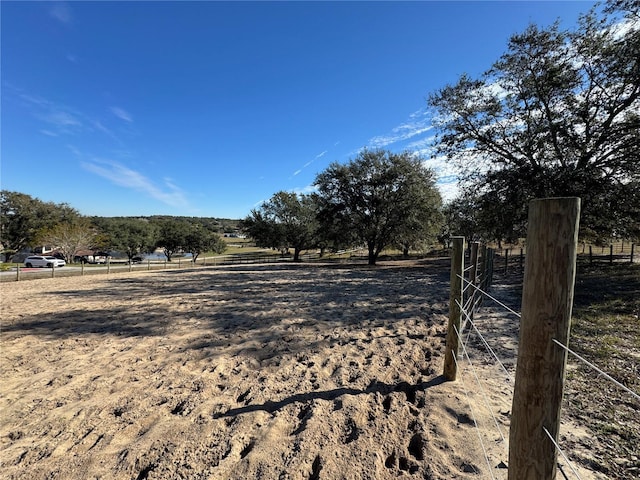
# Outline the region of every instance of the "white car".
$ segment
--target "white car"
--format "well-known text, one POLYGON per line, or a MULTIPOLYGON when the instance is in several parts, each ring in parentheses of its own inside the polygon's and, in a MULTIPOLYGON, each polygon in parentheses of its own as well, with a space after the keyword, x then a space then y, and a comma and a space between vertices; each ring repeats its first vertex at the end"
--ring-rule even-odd
POLYGON ((64 260, 57 258, 53 256, 44 256, 36 255, 27 257, 24 261, 24 266, 28 268, 37 267, 46 267, 51 268, 62 267, 66 265, 66 263, 64 260))

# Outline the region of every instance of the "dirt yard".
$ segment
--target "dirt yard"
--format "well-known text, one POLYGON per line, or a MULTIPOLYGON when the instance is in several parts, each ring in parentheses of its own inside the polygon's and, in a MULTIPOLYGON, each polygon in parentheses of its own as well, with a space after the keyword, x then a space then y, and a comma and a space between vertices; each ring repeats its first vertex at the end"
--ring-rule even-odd
MULTIPOLYGON (((377 266, 283 265, 249 266, 37 280, 1 284, 2 324, 0 363, 0 477, 10 479, 393 479, 400 478, 451 479, 506 478, 507 453, 487 414, 471 414, 461 382, 442 382, 441 372, 448 307, 449 270, 446 259, 420 262, 394 262, 377 266), (488 429, 475 431, 473 416, 488 429), (483 438, 487 461, 478 437, 483 438)), ((508 433, 509 387, 503 380, 492 380, 488 402, 496 409, 500 430, 508 433)), ((489 377, 492 366, 478 366, 489 377)))

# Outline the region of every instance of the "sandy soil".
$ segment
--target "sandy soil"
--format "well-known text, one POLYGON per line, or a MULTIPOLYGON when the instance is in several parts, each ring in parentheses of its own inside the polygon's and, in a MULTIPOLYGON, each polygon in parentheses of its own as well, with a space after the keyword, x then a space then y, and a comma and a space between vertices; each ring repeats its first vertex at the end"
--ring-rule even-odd
MULTIPOLYGON (((448 262, 432 260, 423 262, 390 263, 377 266, 281 265, 249 266, 37 280, 1 284, 2 324, 0 363, 0 477, 10 479, 378 479, 413 478, 436 479, 506 478, 507 448, 498 431, 507 437, 511 386, 484 355, 478 356, 478 374, 489 387, 482 401, 470 373, 458 382, 442 382, 441 372, 448 307, 448 262), (488 405, 495 413, 495 420, 482 408, 469 408, 467 390, 472 403, 488 405)), ((507 357, 515 348, 514 335, 497 332, 495 339, 507 357)))

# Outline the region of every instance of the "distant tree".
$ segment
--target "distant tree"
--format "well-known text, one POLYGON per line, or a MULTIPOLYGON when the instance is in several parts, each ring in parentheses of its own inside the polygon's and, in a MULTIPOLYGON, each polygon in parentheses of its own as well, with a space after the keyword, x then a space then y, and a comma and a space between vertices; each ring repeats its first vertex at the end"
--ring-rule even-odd
POLYGON ((57 204, 50 202, 44 202, 38 199, 22 193, 4 190, 0 192, 0 228, 1 236, 0 241, 3 251, 13 253, 37 246, 37 238, 44 230, 49 229, 60 223, 75 221, 80 218, 80 214, 67 204, 57 204))
POLYGON ((182 219, 169 218, 157 222, 157 237, 155 246, 162 249, 169 262, 171 262, 174 254, 183 250, 187 242, 187 234, 191 227, 187 221, 182 219))
POLYGON ((310 195, 299 195, 295 193, 280 191, 274 195, 258 209, 253 209, 243 222, 243 228, 256 242, 257 246, 285 249, 290 248, 294 250, 294 261, 299 261, 301 252, 305 249, 316 247, 318 242, 317 240, 318 224, 316 217, 317 213, 317 204, 314 197, 310 195))
POLYGON ((59 223, 52 227, 41 231, 36 238, 38 239, 40 244, 54 246, 63 256, 67 263, 74 263, 75 257, 78 251, 92 245, 97 235, 97 231, 87 218, 82 218, 74 221, 59 223))
POLYGON ((637 190, 640 179, 640 24, 637 20, 638 1, 619 0, 608 3, 609 15, 600 17, 593 11, 582 17, 576 30, 561 30, 558 24, 543 29, 533 25, 510 39, 507 52, 478 80, 463 75, 456 84, 447 86, 429 96, 429 103, 438 113, 434 122, 438 132, 435 154, 444 156, 457 165, 462 181, 473 190, 482 205, 491 206, 495 221, 507 224, 506 230, 513 238, 522 235, 526 220, 526 205, 530 199, 553 196, 578 196, 582 198, 581 234, 602 237, 625 234, 627 226, 640 216, 637 190), (621 19, 620 12, 628 15, 627 21, 621 19))
POLYGON ((156 229, 154 225, 146 219, 137 218, 107 217, 94 217, 92 220, 94 224, 98 225, 100 232, 107 237, 102 245, 107 246, 106 250, 112 250, 124 252, 130 261, 137 255, 152 250, 156 237, 156 229))
POLYGON ((367 246, 369 264, 374 266, 381 251, 412 230, 419 229, 424 233, 436 223, 441 202, 440 196, 435 186, 435 178, 433 172, 425 167, 422 159, 408 152, 397 154, 382 150, 365 150, 347 164, 332 163, 326 170, 317 176, 315 183, 318 189, 321 207, 320 219, 330 220, 330 229, 345 232, 348 238, 367 246))
POLYGON ((200 254, 204 252, 222 253, 226 250, 227 246, 218 233, 212 231, 199 223, 195 222, 189 225, 185 235, 183 248, 184 252, 192 254, 193 261, 195 262, 200 254))

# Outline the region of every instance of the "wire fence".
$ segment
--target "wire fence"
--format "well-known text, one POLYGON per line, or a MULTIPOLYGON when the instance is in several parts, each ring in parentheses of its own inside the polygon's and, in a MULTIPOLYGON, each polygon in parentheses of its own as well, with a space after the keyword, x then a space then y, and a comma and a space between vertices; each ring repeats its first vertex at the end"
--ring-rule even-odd
MULTIPOLYGON (((640 262, 640 255, 636 244, 632 242, 620 242, 604 246, 600 245, 592 245, 584 243, 579 243, 577 251, 577 262, 583 265, 590 265, 601 264, 618 265, 628 263, 636 263, 640 262)), ((498 258, 496 268, 505 274, 510 273, 523 273, 527 252, 526 246, 513 246, 495 249, 495 254, 498 258)))
MULTIPOLYGON (((473 349, 484 349, 484 356, 490 358, 493 363, 499 367, 500 375, 512 389, 515 382, 514 373, 506 366, 507 362, 496 353, 497 348, 492 347, 491 342, 482 332, 478 323, 472 319, 484 310, 490 309, 487 305, 480 307, 480 302, 473 300, 475 295, 467 294, 463 305, 456 301, 464 319, 463 328, 456 333, 461 340, 461 352, 454 357, 458 370, 458 375, 464 395, 467 400, 474 426, 477 432, 490 478, 498 479, 495 466, 498 461, 489 459, 486 436, 481 435, 482 430, 496 432, 503 447, 503 454, 508 456, 508 432, 505 437, 504 429, 499 422, 500 415, 488 400, 491 387, 486 385, 481 378, 487 374, 479 373, 474 361, 473 349), (474 389, 482 401, 484 409, 491 421, 491 425, 481 425, 478 412, 478 406, 470 393, 474 389), (467 385, 467 373, 474 385, 472 388, 467 385)), ((555 346, 565 351, 574 358, 620 389, 637 402, 640 409, 640 395, 621 383, 599 367, 563 344, 554 338, 552 341, 555 346)), ((522 317, 521 313, 507 305, 495 296, 474 284, 467 279, 457 275, 465 286, 464 293, 472 291, 481 297, 495 309, 518 320, 522 317)), ((558 463, 559 474, 564 478, 573 478, 578 479, 589 478, 579 473, 580 468, 575 466, 558 441, 550 433, 543 425, 542 430, 553 444, 562 461, 558 463)), ((506 402, 512 400, 505 395, 504 406, 508 408, 506 402)), ((467 266, 465 272, 470 271, 467 266)), ((490 288, 491 283, 487 282, 490 288)))
MULTIPOLYGON (((261 253, 257 252, 248 254, 234 254, 210 256, 200 256, 195 261, 191 258, 177 257, 169 261, 165 259, 147 259, 136 262, 131 262, 126 259, 114 259, 105 264, 87 266, 83 263, 75 264, 70 264, 62 268, 28 268, 18 265, 0 273, 0 282, 9 282, 38 279, 80 276, 119 273, 188 269, 206 267, 216 267, 240 265, 281 264, 291 263, 294 258, 290 255, 282 255, 278 253, 261 253)), ((317 252, 300 254, 300 260, 304 262, 331 261, 346 261, 354 263, 367 262, 367 255, 360 249, 350 249, 323 255, 317 252)))
MULTIPOLYGON (((524 313, 497 298, 497 294, 490 293, 493 286, 493 265, 495 258, 495 250, 472 243, 467 256, 470 266, 456 265, 455 256, 462 252, 454 252, 452 259, 451 309, 460 315, 460 322, 449 322, 458 342, 451 353, 457 376, 471 413, 472 423, 476 430, 487 468, 487 478, 504 478, 505 470, 509 479, 520 479, 508 470, 520 446, 512 444, 518 438, 512 434, 513 421, 510 422, 509 433, 505 434, 507 420, 501 412, 512 407, 512 416, 516 408, 514 391, 518 376, 513 373, 514 365, 500 356, 500 352, 505 353, 504 338, 499 340, 488 338, 486 328, 496 315, 504 319, 510 317, 511 322, 507 323, 515 326, 512 333, 516 333, 524 313), (495 384, 506 386, 500 399, 490 395, 495 392, 495 384), (509 466, 497 459, 509 457, 509 466), (479 317, 487 318, 486 325, 480 325, 479 317), (486 365, 499 367, 495 373, 486 365), (482 416, 486 422, 482 426, 482 416), (504 468, 496 471, 496 466, 504 468), (485 365, 478 368, 479 362, 485 365), (498 458, 491 458, 492 454, 498 458)), ((578 479, 595 478, 582 466, 574 465, 566 451, 571 445, 563 446, 556 428, 543 423, 538 426, 540 433, 551 443, 555 456, 554 461, 559 476, 578 479)), ((566 358, 568 356, 597 373, 602 379, 614 385, 640 407, 640 395, 629 388, 599 367, 568 347, 568 339, 559 339, 554 337, 544 346, 547 350, 559 352, 566 358)), ((516 357, 518 349, 514 343, 509 355, 516 357)), ((526 478, 548 478, 540 476, 526 478)), ((445 377, 448 368, 445 363, 445 377)))

